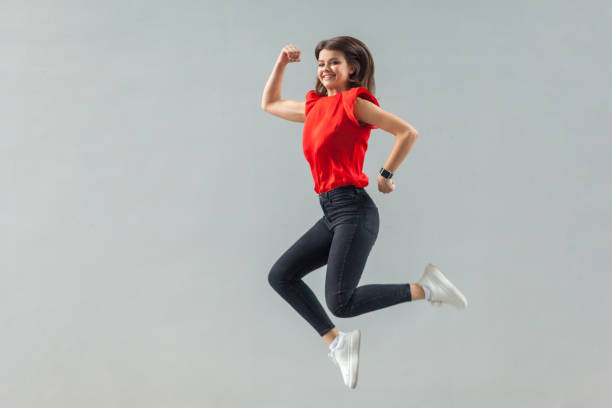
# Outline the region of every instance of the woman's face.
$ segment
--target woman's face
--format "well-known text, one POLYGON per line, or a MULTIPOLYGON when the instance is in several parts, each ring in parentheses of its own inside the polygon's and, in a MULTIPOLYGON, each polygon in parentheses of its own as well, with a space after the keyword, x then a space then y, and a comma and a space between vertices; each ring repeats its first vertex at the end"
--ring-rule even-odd
POLYGON ((322 49, 319 54, 318 69, 318 78, 328 91, 328 95, 333 95, 348 89, 348 82, 349 76, 353 71, 346 61, 344 55, 341 51, 322 49))

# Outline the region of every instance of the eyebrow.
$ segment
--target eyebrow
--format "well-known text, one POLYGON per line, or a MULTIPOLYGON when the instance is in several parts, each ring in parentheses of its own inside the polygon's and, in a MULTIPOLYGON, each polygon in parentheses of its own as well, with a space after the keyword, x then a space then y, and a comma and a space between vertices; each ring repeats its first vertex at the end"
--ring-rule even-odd
MULTIPOLYGON (((338 57, 332 57, 328 60, 331 60, 338 59, 338 57)), ((320 59, 319 58, 318 62, 324 62, 324 60, 320 59)))

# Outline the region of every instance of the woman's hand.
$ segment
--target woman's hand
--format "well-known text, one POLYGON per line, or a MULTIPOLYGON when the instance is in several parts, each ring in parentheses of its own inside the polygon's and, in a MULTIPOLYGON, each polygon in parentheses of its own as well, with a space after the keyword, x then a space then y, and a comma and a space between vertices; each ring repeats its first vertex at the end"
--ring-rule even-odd
POLYGON ((298 47, 292 44, 290 44, 283 47, 277 61, 283 64, 286 64, 290 62, 300 62, 300 56, 301 52, 298 47))
POLYGON ((395 188, 395 184, 393 180, 384 177, 380 174, 378 174, 378 187, 379 191, 386 194, 392 192, 395 188))

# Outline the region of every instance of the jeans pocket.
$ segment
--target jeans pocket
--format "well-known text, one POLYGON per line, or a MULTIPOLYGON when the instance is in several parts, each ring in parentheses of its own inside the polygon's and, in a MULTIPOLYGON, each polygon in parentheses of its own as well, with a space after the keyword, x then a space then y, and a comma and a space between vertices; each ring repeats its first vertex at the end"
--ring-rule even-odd
POLYGON ((362 224, 363 228, 369 232, 375 237, 377 237, 379 230, 380 221, 378 209, 375 207, 364 207, 363 210, 364 212, 362 218, 362 224))
POLYGON ((366 207, 372 209, 372 208, 377 209, 379 209, 378 208, 373 200, 369 194, 364 190, 359 190, 358 195, 358 199, 360 203, 361 206, 366 207))

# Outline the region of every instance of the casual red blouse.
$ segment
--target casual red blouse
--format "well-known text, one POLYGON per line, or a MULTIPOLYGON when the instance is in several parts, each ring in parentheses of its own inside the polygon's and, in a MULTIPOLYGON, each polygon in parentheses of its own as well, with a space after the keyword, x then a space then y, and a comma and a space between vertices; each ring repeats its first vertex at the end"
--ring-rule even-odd
POLYGON ((364 187, 368 185, 369 179, 362 169, 371 129, 379 128, 369 124, 360 125, 354 114, 354 102, 357 95, 380 106, 376 98, 364 87, 356 87, 331 96, 319 96, 315 90, 311 90, 306 94, 305 115, 302 144, 305 158, 309 163, 314 181, 314 191, 319 194, 344 185, 353 185, 357 187, 364 187))

